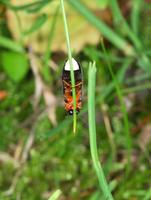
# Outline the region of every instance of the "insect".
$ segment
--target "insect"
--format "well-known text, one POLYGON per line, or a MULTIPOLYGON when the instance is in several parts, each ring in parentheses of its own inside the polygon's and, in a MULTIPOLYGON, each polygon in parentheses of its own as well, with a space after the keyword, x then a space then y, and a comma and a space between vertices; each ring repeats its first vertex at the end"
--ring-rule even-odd
MULTIPOLYGON (((68 59, 64 66, 62 74, 63 91, 64 97, 65 108, 66 112, 70 115, 73 115, 73 104, 72 87, 70 75, 70 66, 69 61, 68 59)), ((79 113, 81 109, 82 105, 82 74, 82 70, 80 66, 76 60, 72 58, 73 70, 74 71, 75 83, 76 101, 76 112, 79 113)))

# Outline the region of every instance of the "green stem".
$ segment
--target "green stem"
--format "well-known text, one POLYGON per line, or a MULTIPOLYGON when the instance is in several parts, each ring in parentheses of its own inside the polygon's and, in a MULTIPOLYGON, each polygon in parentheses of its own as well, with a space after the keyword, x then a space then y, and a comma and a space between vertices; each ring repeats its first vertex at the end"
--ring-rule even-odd
POLYGON ((74 73, 73 69, 72 56, 70 45, 70 41, 68 29, 66 17, 64 5, 64 0, 59 0, 61 1, 61 5, 63 17, 65 31, 66 39, 67 46, 68 52, 68 57, 70 65, 70 70, 71 68, 70 72, 71 80, 72 88, 73 104, 73 130, 74 134, 76 131, 76 98, 75 83, 74 73))
POLYGON ((131 18, 131 22, 132 28, 135 34, 138 35, 139 28, 140 16, 141 7, 143 2, 142 0, 133 0, 132 3, 132 7, 131 18))
POLYGON ((0 46, 8 49, 13 51, 23 53, 24 51, 23 47, 18 43, 6 37, 2 36, 0 36, 0 46))
POLYGON ((19 31, 19 42, 22 47, 23 45, 23 34, 21 21, 20 17, 17 11, 14 11, 14 13, 16 17, 17 22, 19 31))
POLYGON ((108 186, 107 182, 104 175, 102 167, 100 163, 97 150, 96 136, 96 132, 95 115, 95 90, 96 74, 96 70, 95 63, 92 64, 94 65, 90 64, 89 68, 88 79, 88 108, 89 126, 89 131, 90 143, 90 147, 92 159, 93 165, 97 175, 99 181, 100 187, 103 192, 105 199, 112 200, 113 200, 113 198, 108 186))
POLYGON ((122 120, 124 120, 124 124, 125 128, 124 127, 125 132, 127 148, 128 152, 128 158, 127 173, 129 172, 130 162, 130 157, 131 153, 132 143, 131 139, 130 134, 129 122, 126 108, 123 98, 122 94, 122 90, 120 86, 120 84, 113 71, 109 60, 108 54, 105 48, 103 41, 102 40, 101 45, 103 50, 106 56, 106 62, 110 73, 114 82, 118 97, 120 102, 121 108, 123 115, 124 119, 122 120))
POLYGON ((61 194, 61 190, 59 189, 55 191, 48 200, 57 200, 61 194))
POLYGON ((146 84, 133 87, 127 88, 124 89, 123 92, 125 94, 138 92, 143 90, 150 89, 151 87, 151 83, 146 83, 146 84))
POLYGON ((55 13, 54 14, 53 20, 51 25, 50 32, 48 36, 47 46, 46 51, 44 55, 44 61, 45 67, 48 67, 48 63, 51 56, 51 50, 50 52, 51 47, 50 49, 52 42, 55 30, 55 27, 57 22, 57 18, 59 10, 59 5, 56 9, 55 13))
POLYGON ((60 8, 60 6, 58 6, 55 11, 54 14, 54 16, 51 24, 50 29, 48 36, 46 50, 43 57, 43 61, 44 65, 43 68, 42 73, 44 80, 50 83, 51 81, 51 76, 50 71, 49 62, 51 59, 51 47, 54 35, 56 29, 55 29, 58 17, 58 13, 60 8))
POLYGON ((128 33, 127 34, 131 40, 134 44, 137 49, 140 50, 142 47, 141 43, 137 36, 135 34, 130 28, 123 16, 120 9, 118 4, 117 1, 118 0, 110 0, 110 4, 112 11, 114 21, 117 26, 119 26, 121 23, 122 28, 123 27, 122 29, 126 29, 124 30, 128 33))
POLYGON ((133 56, 135 55, 135 51, 133 47, 123 38, 120 36, 115 32, 107 25, 100 19, 98 18, 90 11, 79 1, 75 0, 68 0, 68 4, 69 3, 80 13, 92 24, 100 31, 101 35, 102 35, 117 47, 122 50, 125 54, 133 56))

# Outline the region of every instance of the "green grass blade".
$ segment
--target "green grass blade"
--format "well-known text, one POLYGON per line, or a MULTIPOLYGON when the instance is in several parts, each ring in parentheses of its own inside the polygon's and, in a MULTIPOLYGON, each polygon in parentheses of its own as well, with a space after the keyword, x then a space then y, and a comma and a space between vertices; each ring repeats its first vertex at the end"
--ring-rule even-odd
POLYGON ((61 189, 60 191, 59 189, 55 191, 48 200, 57 200, 61 194, 61 189))
POLYGON ((113 16, 114 21, 118 28, 120 24, 121 26, 119 27, 124 27, 121 29, 124 29, 131 40, 137 49, 141 49, 142 47, 141 43, 139 39, 131 29, 124 18, 119 7, 117 0, 110 0, 110 4, 113 16))
POLYGON ((10 9, 15 10, 13 11, 27 10, 25 11, 33 13, 38 11, 46 5, 51 1, 53 0, 48 0, 42 1, 44 0, 38 0, 34 2, 29 3, 17 6, 12 4, 8 1, 4 0, 0 0, 0 2, 6 6, 10 9))
POLYGON ((124 94, 133 93, 134 93, 148 89, 151 89, 151 82, 150 82, 136 86, 128 88, 125 88, 123 91, 124 94))
POLYGON ((43 15, 38 16, 36 20, 34 22, 29 29, 24 31, 23 34, 26 36, 34 32, 39 30, 44 24, 47 20, 48 16, 45 14, 41 14, 43 15))
POLYGON ((134 0, 132 1, 132 5, 131 20, 131 25, 133 30, 136 35, 138 35, 139 28, 140 16, 140 12, 143 1, 141 0, 134 0))
POLYGON ((104 54, 105 52, 106 57, 106 61, 109 71, 114 82, 117 94, 118 97, 120 102, 121 108, 121 110, 123 114, 124 126, 126 128, 124 128, 126 140, 126 142, 128 153, 128 159, 127 172, 129 172, 130 160, 131 151, 132 147, 132 140, 131 140, 129 124, 128 115, 127 113, 125 104, 123 98, 122 91, 119 80, 118 80, 114 74, 114 73, 111 66, 108 54, 105 48, 103 41, 102 40, 101 44, 104 54))
POLYGON ((21 45, 16 42, 15 42, 12 40, 3 36, 0 36, 0 46, 8 49, 11 50, 18 52, 22 52, 20 53, 24 52, 24 50, 21 45))
POLYGON ((89 131, 90 143, 90 147, 92 159, 93 165, 99 181, 100 187, 103 192, 105 199, 112 200, 113 200, 112 194, 111 194, 106 180, 104 175, 102 167, 100 163, 97 150, 96 137, 96 133, 95 116, 95 88, 96 74, 96 70, 95 63, 92 64, 94 65, 90 64, 89 68, 88 77, 88 108, 89 126, 89 131))
POLYGON ((50 69, 49 62, 51 59, 51 47, 55 32, 56 28, 56 26, 58 18, 58 14, 60 9, 60 4, 56 9, 54 13, 53 19, 51 25, 50 23, 50 28, 48 36, 46 50, 43 57, 43 64, 44 62, 42 73, 43 77, 45 81, 50 83, 52 79, 51 78, 50 69))
POLYGON ((71 80, 72 88, 73 104, 73 130, 74 134, 76 131, 76 119, 77 121, 76 117, 77 119, 76 112, 76 98, 75 83, 74 73, 73 69, 72 56, 70 44, 70 41, 68 29, 66 16, 65 11, 64 4, 64 0, 60 0, 61 2, 61 7, 63 16, 64 26, 66 38, 67 47, 68 51, 68 57, 70 65, 70 70, 71 68, 70 72, 71 80))
POLYGON ((50 51, 51 47, 50 49, 51 46, 54 34, 57 21, 58 17, 59 9, 59 5, 56 9, 55 13, 54 14, 53 20, 51 25, 50 32, 48 36, 48 39, 46 51, 44 55, 44 63, 47 67, 48 66, 48 62, 51 56, 50 54, 52 53, 50 51))
POLYGON ((100 19, 99 19, 90 11, 79 1, 72 0, 68 0, 68 4, 69 3, 82 15, 93 25, 100 31, 102 35, 118 48, 122 50, 125 54, 132 55, 136 54, 135 53, 135 51, 131 45, 123 38, 116 33, 107 25, 100 19))

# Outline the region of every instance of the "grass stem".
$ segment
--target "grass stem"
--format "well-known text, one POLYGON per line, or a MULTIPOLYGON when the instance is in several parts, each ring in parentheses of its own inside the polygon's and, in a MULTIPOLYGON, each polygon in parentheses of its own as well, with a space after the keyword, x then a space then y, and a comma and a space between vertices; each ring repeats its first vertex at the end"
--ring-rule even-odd
POLYGON ((135 50, 124 38, 119 35, 114 31, 100 19, 95 16, 81 1, 72 0, 68 0, 68 3, 72 5, 82 16, 100 31, 101 35, 102 35, 113 44, 118 48, 122 50, 126 55, 129 55, 134 56, 135 54, 135 50))
POLYGON ((48 36, 48 40, 46 50, 44 56, 44 61, 45 67, 48 67, 49 64, 48 63, 50 59, 51 55, 51 51, 50 51, 54 35, 55 31, 55 29, 57 22, 59 10, 59 6, 58 6, 55 11, 54 14, 54 15, 50 29, 48 36))
POLYGON ((112 8, 113 18, 115 23, 118 27, 121 24, 123 28, 121 29, 126 29, 124 30, 128 33, 127 34, 137 49, 140 50, 142 47, 141 43, 139 39, 131 29, 123 16, 119 7, 117 0, 111 0, 110 2, 111 10, 112 8))
POLYGON ((99 181, 100 187, 103 192, 105 199, 112 200, 113 200, 113 198, 108 186, 103 170, 99 160, 97 149, 96 137, 96 133, 95 114, 95 90, 96 74, 96 70, 95 63, 90 63, 88 75, 88 108, 89 126, 89 131, 90 143, 90 147, 92 159, 93 165, 99 181))
POLYGON ((67 46, 68 52, 68 57, 70 65, 70 70, 71 68, 70 72, 71 80, 72 88, 73 104, 73 130, 74 134, 76 131, 76 123, 77 119, 75 118, 77 118, 76 113, 76 98, 75 83, 74 73, 73 69, 72 56, 70 44, 69 32, 68 29, 66 16, 64 4, 64 0, 60 0, 61 2, 61 6, 63 18, 64 24, 65 33, 67 46))
POLYGON ((59 189, 55 191, 48 200, 57 200, 61 194, 61 190, 59 189))
POLYGON ((124 127, 125 127, 124 129, 125 133, 126 141, 128 153, 127 158, 128 158, 127 173, 129 172, 130 160, 131 151, 132 143, 130 133, 129 122, 127 113, 125 104, 123 99, 122 90, 120 86, 120 82, 119 81, 114 74, 114 73, 109 60, 108 54, 105 48, 103 40, 102 39, 101 44, 104 54, 106 55, 106 62, 110 73, 115 85, 116 90, 119 100, 121 106, 121 110, 123 114, 124 127))

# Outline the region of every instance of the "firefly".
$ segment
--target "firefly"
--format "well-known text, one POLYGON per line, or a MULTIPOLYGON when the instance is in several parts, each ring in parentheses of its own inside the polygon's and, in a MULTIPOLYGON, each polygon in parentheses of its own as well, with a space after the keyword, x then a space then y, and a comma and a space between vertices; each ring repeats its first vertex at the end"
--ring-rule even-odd
MULTIPOLYGON (((70 73, 70 65, 69 60, 67 60, 63 68, 62 77, 63 90, 64 98, 64 103, 66 112, 70 115, 73 115, 73 108, 74 110, 73 102, 72 87, 70 73)), ((82 76, 82 70, 79 63, 73 58, 72 57, 73 70, 75 79, 75 83, 76 101, 76 112, 79 113, 82 107, 82 87, 83 83, 82 76)))

